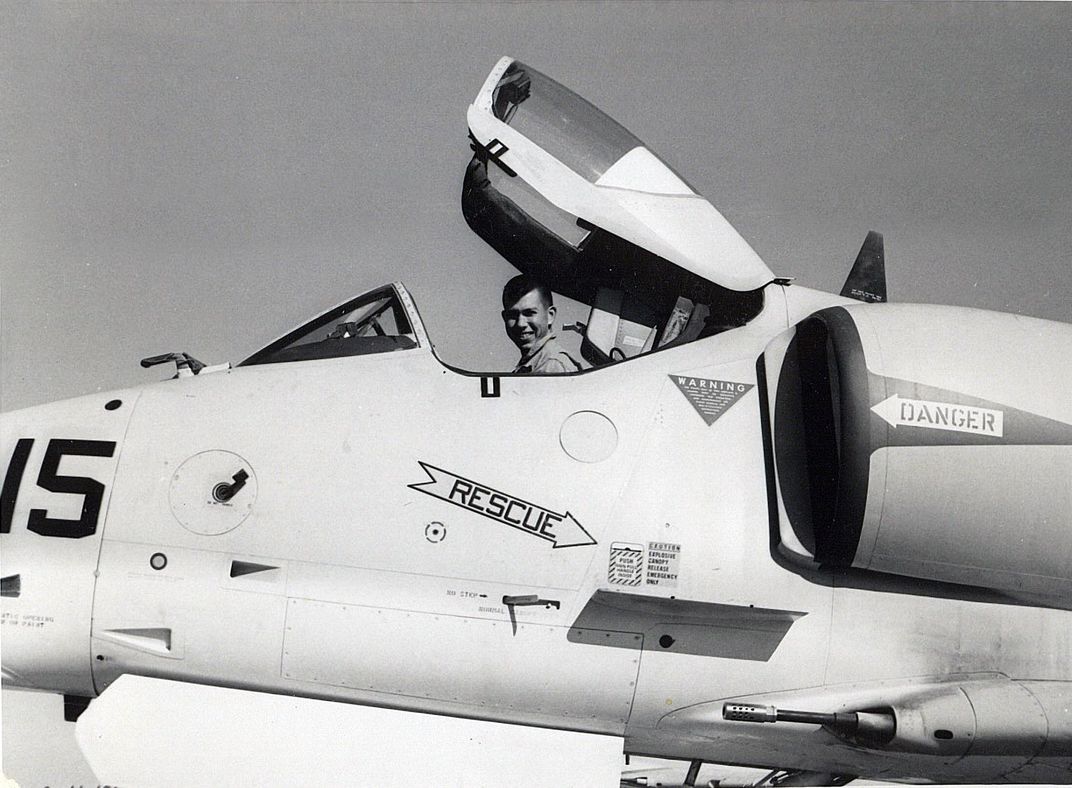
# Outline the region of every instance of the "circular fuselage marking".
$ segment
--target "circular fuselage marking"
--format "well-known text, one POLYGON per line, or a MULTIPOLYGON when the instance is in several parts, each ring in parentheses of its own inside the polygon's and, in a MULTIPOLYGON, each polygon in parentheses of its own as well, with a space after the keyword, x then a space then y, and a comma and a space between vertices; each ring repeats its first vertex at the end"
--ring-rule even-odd
POLYGON ((615 426, 608 417, 595 411, 586 410, 576 412, 567 417, 560 430, 560 444, 567 455, 580 462, 595 463, 607 459, 615 451, 618 441, 618 433, 615 426))
POLYGON ((219 535, 237 528, 249 515, 257 496, 257 480, 249 463, 237 454, 221 450, 209 450, 195 455, 183 462, 172 476, 169 492, 169 501, 173 515, 188 531, 203 535, 219 535), (219 500, 219 491, 223 485, 234 490, 230 498, 219 500))

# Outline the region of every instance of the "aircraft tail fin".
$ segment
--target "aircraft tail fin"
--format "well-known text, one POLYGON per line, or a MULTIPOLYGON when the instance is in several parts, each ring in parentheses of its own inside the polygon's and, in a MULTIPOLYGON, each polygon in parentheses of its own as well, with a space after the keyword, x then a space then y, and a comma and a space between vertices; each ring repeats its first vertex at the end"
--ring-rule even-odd
POLYGON ((855 299, 868 303, 883 303, 888 301, 885 271, 883 235, 874 231, 869 231, 856 259, 852 269, 840 293, 841 296, 855 299))

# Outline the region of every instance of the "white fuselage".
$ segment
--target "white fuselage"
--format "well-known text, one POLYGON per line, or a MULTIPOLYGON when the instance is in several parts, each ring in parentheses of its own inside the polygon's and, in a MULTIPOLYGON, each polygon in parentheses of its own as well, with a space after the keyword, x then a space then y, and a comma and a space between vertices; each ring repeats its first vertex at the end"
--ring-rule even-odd
POLYGON ((454 715, 620 735, 636 752, 829 770, 832 759, 854 774, 894 767, 899 756, 855 749, 824 733, 787 726, 762 730, 710 720, 709 733, 666 725, 670 713, 730 698, 811 698, 812 708, 845 688, 933 681, 955 674, 997 673, 1032 680, 1072 681, 1070 612, 884 576, 862 581, 794 569, 774 556, 757 359, 773 336, 815 308, 844 300, 772 284, 763 314, 747 327, 577 376, 503 376, 492 382, 444 367, 426 343, 398 353, 239 368, 5 414, 2 438, 6 463, 19 439, 33 438, 3 547, 4 576, 20 574, 21 595, 3 599, 4 682, 69 694, 96 695, 124 673, 454 715), (78 521, 80 495, 35 486, 50 440, 115 442, 114 456, 65 455, 57 473, 98 481, 104 488, 96 529, 83 538, 46 537, 27 529, 31 508, 78 521), (588 614, 597 591, 651 600, 655 611, 632 614, 630 626, 588 614), (242 470, 249 478, 229 501, 213 500, 210 491, 242 470))

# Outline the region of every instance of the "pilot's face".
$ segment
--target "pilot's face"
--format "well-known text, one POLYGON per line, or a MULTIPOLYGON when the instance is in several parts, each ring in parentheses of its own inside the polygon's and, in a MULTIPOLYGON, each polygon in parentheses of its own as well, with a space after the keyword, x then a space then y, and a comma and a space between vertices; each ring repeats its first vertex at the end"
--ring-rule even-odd
POLYGON ((537 290, 533 290, 502 311, 505 328, 508 335, 524 356, 540 345, 552 327, 556 311, 554 306, 549 307, 544 304, 537 290))

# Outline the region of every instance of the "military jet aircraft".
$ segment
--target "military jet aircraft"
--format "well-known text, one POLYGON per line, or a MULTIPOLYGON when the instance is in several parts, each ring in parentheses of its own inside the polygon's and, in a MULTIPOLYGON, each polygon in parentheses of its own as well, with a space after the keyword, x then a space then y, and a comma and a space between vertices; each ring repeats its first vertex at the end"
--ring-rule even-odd
POLYGON ((221 769, 300 782, 339 781, 340 748, 351 780, 384 784, 383 769, 411 752, 428 784, 496 784, 505 763, 525 758, 525 782, 591 784, 618 778, 621 752, 683 760, 778 769, 781 784, 842 783, 854 777, 972 782, 1072 783, 1072 325, 964 308, 887 303, 881 235, 869 234, 840 295, 816 292, 775 276, 719 212, 624 127, 540 71, 506 57, 494 67, 467 113, 473 158, 465 174, 461 206, 469 226, 519 269, 591 307, 578 330, 587 370, 565 376, 465 372, 440 362, 410 292, 398 281, 371 290, 317 316, 236 365, 208 367, 180 352, 144 360, 176 366, 173 379, 7 413, 2 417, 3 684, 63 694, 93 768, 113 782, 214 783, 221 769), (155 777, 139 777, 101 752, 123 736, 155 777), (385 714, 406 722, 388 734, 385 714))

